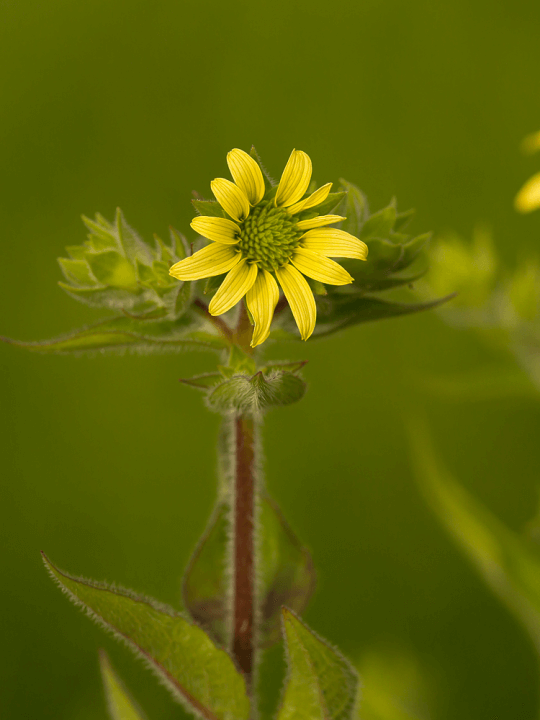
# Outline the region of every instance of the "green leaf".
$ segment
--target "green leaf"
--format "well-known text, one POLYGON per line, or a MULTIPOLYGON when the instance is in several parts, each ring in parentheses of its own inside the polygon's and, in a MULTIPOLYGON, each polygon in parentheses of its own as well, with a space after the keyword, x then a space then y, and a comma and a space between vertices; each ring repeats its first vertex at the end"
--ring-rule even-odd
POLYGON ((410 240, 403 245, 403 256, 396 265, 395 270, 400 270, 406 268, 414 261, 421 251, 431 239, 433 233, 425 233, 410 240))
POLYGON ((125 258, 115 251, 106 251, 98 253, 87 253, 86 258, 92 272, 98 281, 104 285, 127 290, 137 291, 137 279, 134 266, 125 258))
POLYGON ((225 217, 225 213, 217 201, 209 201, 205 200, 193 199, 191 202, 198 213, 203 216, 225 217))
POLYGON ((491 589, 509 608, 527 630, 540 653, 540 559, 537 546, 525 537, 517 535, 461 486, 456 483, 438 461, 432 448, 427 429, 420 422, 408 424, 413 430, 411 437, 418 481, 426 499, 431 508, 465 553, 491 589))
POLYGON ((132 309, 137 305, 139 313, 147 309, 148 299, 142 287, 140 288, 127 289, 107 287, 100 285, 89 287, 82 287, 66 284, 59 280, 58 284, 65 292, 73 298, 88 305, 95 307, 104 307, 115 310, 123 310, 132 309))
POLYGON ((395 205, 390 205, 370 216, 365 222, 361 229, 360 238, 364 240, 375 237, 380 238, 387 238, 393 228, 397 215, 395 205))
POLYGON ((252 357, 248 356, 237 344, 232 344, 230 350, 228 362, 228 367, 236 373, 240 374, 243 373, 252 375, 256 370, 256 365, 252 357))
POLYGON ((351 664, 337 651, 314 633, 287 608, 283 608, 283 626, 287 649, 288 676, 280 709, 276 720, 353 720, 358 686, 358 676, 351 664))
POLYGON ((122 682, 112 667, 109 659, 105 651, 100 651, 100 666, 109 713, 112 720, 144 720, 144 716, 131 697, 125 688, 122 682))
POLYGON ((126 257, 134 263, 137 259, 146 264, 151 264, 155 257, 155 253, 138 235, 127 223, 120 208, 117 208, 116 215, 116 231, 120 244, 124 251, 126 257))
POLYGON ((221 336, 197 330, 190 319, 185 316, 174 321, 165 320, 150 322, 124 316, 120 316, 73 332, 51 340, 39 342, 23 342, 5 338, 0 339, 11 344, 42 354, 52 354, 129 348, 138 351, 154 351, 161 352, 176 351, 189 348, 198 349, 220 350, 229 345, 221 336))
POLYGON ((369 209, 367 199, 363 192, 355 185, 341 178, 339 183, 346 189, 347 194, 343 209, 343 215, 347 218, 342 225, 342 229, 359 238, 362 227, 369 216, 369 209))
MULTIPOLYGON (((316 577, 312 559, 308 550, 302 546, 298 538, 283 517, 277 505, 266 494, 261 500, 259 513, 260 535, 258 560, 259 570, 259 595, 261 603, 261 623, 259 635, 260 647, 268 647, 280 641, 280 623, 281 607, 284 603, 299 613, 304 610, 315 588, 316 577)), ((194 619, 206 629, 221 644, 227 644, 227 623, 229 572, 227 567, 229 538, 228 506, 223 502, 215 511, 184 576, 183 595, 185 605, 194 619)))
POLYGON ((261 371, 251 377, 237 375, 217 386, 208 396, 207 401, 210 408, 219 412, 227 413, 233 411, 238 411, 252 413, 258 413, 267 409, 272 406, 287 405, 302 399, 306 389, 306 383, 298 376, 286 371, 271 373, 266 377, 261 371))
POLYGON ((250 713, 250 707, 244 679, 225 650, 217 648, 205 632, 172 609, 146 597, 138 596, 128 591, 73 577, 59 570, 44 556, 46 567, 62 589, 74 603, 83 606, 92 618, 109 630, 145 661, 163 683, 188 710, 207 720, 248 720, 250 713))
POLYGON ((90 270, 83 253, 83 257, 81 260, 77 260, 62 258, 58 258, 58 262, 66 279, 70 282, 84 286, 91 286, 96 283, 96 279, 90 271, 90 270))
POLYGON ((184 235, 182 234, 171 226, 169 228, 171 238, 175 252, 176 258, 178 260, 182 260, 190 254, 190 245, 184 235))
POLYGON ((406 211, 396 214, 396 221, 393 228, 395 232, 405 229, 412 219, 416 213, 416 209, 410 209, 406 211))
POLYGON ((377 298, 368 296, 343 296, 333 296, 327 308, 322 308, 318 318, 314 333, 314 337, 326 336, 344 328, 362 323, 416 313, 436 307, 452 299, 455 295, 451 295, 428 302, 420 303, 401 303, 381 300, 377 298))
POLYGON ((87 244, 94 252, 98 252, 106 250, 121 250, 117 235, 113 226, 104 219, 101 215, 96 215, 96 222, 83 215, 82 220, 90 232, 89 239, 87 244))

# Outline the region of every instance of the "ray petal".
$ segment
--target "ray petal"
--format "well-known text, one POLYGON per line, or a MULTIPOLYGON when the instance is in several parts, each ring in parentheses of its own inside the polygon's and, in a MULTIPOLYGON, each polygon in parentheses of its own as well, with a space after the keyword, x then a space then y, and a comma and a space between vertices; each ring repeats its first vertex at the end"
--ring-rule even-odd
POLYGON ((270 328, 275 308, 279 298, 279 288, 273 276, 267 271, 261 268, 252 287, 248 292, 246 298, 248 308, 255 322, 251 343, 252 348, 258 346, 266 340, 270 332, 270 328))
POLYGON ((245 259, 241 259, 227 275, 220 286, 209 305, 208 309, 210 314, 215 316, 220 315, 226 312, 239 302, 244 295, 250 290, 256 279, 258 271, 258 266, 254 263, 250 263, 245 259))
POLYGON ((344 268, 334 261, 314 251, 303 248, 298 248, 293 255, 290 262, 301 272, 311 278, 320 282, 335 285, 343 285, 352 283, 353 279, 350 275, 344 268))
POLYGON ((303 340, 307 340, 313 332, 316 321, 316 306, 314 297, 308 283, 299 271, 289 263, 276 270, 276 274, 289 304, 303 340))
POLYGON ((192 281, 222 274, 232 269, 241 259, 241 253, 236 251, 230 246, 219 243, 213 243, 198 251, 193 255, 178 262, 170 268, 169 274, 180 280, 187 281, 192 281))
POLYGON ((327 257, 345 257, 366 260, 368 253, 368 247, 365 243, 354 236, 344 231, 333 228, 311 229, 300 238, 300 245, 306 249, 311 250, 327 257))
POLYGON ((294 214, 310 208, 315 207, 326 200, 330 192, 333 183, 328 183, 315 190, 309 197, 299 201, 287 208, 289 213, 294 214))
POLYGON ((219 243, 232 245, 239 242, 240 228, 237 224, 232 221, 225 218, 203 216, 194 218, 191 223, 191 227, 202 236, 208 239, 219 243))
POLYGON ((265 194, 265 185, 263 176, 260 168, 258 164, 251 156, 241 149, 235 148, 228 153, 227 158, 228 167, 236 184, 244 193, 252 206, 260 202, 265 194))
POLYGON ((310 219, 297 222, 297 227, 302 230, 307 230, 322 227, 336 223, 346 220, 346 217, 341 216, 337 215, 322 215, 310 219))
POLYGON ((306 192, 311 179, 312 168, 312 164, 308 155, 301 151, 293 150, 281 177, 275 199, 275 205, 279 207, 288 207, 298 202, 306 192))
POLYGON ((229 180, 222 178, 216 178, 211 183, 211 188, 213 193, 221 206, 234 221, 241 222, 249 215, 250 209, 250 205, 247 196, 239 187, 229 180))

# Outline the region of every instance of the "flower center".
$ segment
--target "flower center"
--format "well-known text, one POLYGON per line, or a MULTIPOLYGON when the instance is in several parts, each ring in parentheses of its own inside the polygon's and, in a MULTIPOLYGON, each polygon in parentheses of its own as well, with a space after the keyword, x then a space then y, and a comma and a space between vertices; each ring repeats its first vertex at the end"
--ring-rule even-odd
POLYGON ((302 233, 296 226, 296 221, 292 219, 287 211, 269 204, 259 205, 254 208, 243 224, 240 236, 240 240, 237 246, 242 252, 243 256, 249 260, 258 262, 260 266, 270 272, 284 265, 290 258, 297 246, 302 233))

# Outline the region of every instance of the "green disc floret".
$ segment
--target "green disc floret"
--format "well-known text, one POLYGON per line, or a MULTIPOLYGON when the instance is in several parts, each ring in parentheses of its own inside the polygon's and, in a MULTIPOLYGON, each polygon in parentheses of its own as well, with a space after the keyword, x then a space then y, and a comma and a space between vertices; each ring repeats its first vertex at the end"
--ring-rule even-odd
POLYGON ((271 202, 264 205, 256 206, 243 223, 238 248, 242 251, 242 255, 249 260, 258 262, 261 267, 271 272, 288 262, 293 252, 298 245, 302 232, 297 228, 295 219, 284 209, 275 207, 271 202))

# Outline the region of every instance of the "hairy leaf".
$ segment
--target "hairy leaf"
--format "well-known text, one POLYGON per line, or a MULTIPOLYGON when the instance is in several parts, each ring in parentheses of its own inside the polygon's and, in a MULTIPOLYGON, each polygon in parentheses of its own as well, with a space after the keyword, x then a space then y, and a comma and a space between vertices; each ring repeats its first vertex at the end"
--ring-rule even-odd
POLYGON ((365 322, 390 318, 415 313, 433 308, 451 299, 453 295, 423 303, 401 303, 381 300, 371 296, 334 296, 326 308, 321 304, 321 309, 313 336, 319 337, 326 336, 344 328, 365 322))
POLYGON ((369 215, 369 209, 367 199, 363 192, 355 185, 341 178, 340 183, 348 193, 343 204, 342 211, 346 219, 343 223, 342 229, 358 238, 363 225, 369 215))
POLYGON ((191 201, 195 209, 200 215, 204 216, 225 217, 225 213, 217 201, 194 199, 191 201))
MULTIPOLYGON (((300 613, 304 610, 315 587, 316 577, 311 555, 303 546, 283 517, 278 506, 266 495, 261 501, 259 519, 260 524, 259 563, 259 590, 261 606, 261 623, 258 641, 261 647, 269 647, 279 641, 281 606, 285 604, 300 613)), ((183 592, 184 602, 193 618, 212 634, 220 644, 227 643, 227 622, 229 571, 227 567, 229 534, 227 503, 222 503, 215 511, 184 576, 183 592)))
POLYGON ((112 667, 109 659, 105 651, 100 651, 100 665, 101 671, 109 713, 112 720, 144 720, 144 716, 128 693, 120 679, 112 667))
POLYGON ((151 322, 123 315, 73 332, 52 340, 37 342, 25 342, 4 338, 0 339, 31 351, 44 354, 67 353, 128 348, 138 351, 170 352, 185 349, 210 349, 219 350, 229 345, 221 336, 197 330, 197 326, 184 316, 175 321, 161 320, 151 322))
POLYGON ((137 596, 130 592, 102 584, 75 578, 59 570, 44 555, 45 566, 71 600, 85 608, 90 616, 124 642, 138 655, 144 659, 147 664, 180 702, 190 711, 207 720, 247 720, 249 716, 249 705, 244 678, 236 668, 232 660, 224 650, 217 648, 205 632, 172 609, 148 598, 137 596))
POLYGON ((237 375, 225 381, 214 389, 208 397, 208 404, 211 409, 226 413, 233 411, 237 411, 257 413, 275 406, 291 404, 301 399, 306 391, 306 383, 299 377, 293 373, 283 371, 270 373, 266 376, 260 371, 252 377, 237 375))
POLYGON ((351 664, 336 650, 319 637, 289 610, 285 607, 282 612, 284 634, 287 648, 288 674, 283 697, 277 720, 351 720, 354 716, 358 685, 358 676, 351 664))

